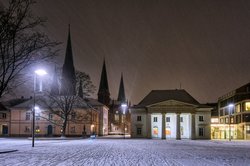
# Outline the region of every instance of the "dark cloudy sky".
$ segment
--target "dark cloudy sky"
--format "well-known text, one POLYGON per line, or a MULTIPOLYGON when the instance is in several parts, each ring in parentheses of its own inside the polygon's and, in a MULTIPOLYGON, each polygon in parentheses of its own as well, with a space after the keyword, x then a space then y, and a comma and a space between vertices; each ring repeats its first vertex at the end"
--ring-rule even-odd
POLYGON ((46 31, 51 38, 55 40, 64 42, 62 46, 61 59, 64 58, 68 24, 71 23, 71 33, 74 56, 75 67, 80 70, 89 73, 95 85, 99 86, 100 77, 103 60, 105 56, 110 90, 113 98, 117 98, 121 71, 124 75, 124 80, 127 98, 135 105, 147 94, 154 89, 175 89, 181 87, 185 89, 201 103, 217 101, 218 97, 250 81, 250 1, 248 0, 41 0, 34 6, 34 11, 35 15, 44 16, 48 18, 46 31))

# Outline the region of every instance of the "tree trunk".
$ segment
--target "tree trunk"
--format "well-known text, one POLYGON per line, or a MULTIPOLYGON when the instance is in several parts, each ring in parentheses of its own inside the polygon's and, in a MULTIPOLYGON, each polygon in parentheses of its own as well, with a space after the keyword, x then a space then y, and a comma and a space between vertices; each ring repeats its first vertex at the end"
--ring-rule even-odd
POLYGON ((66 133, 67 119, 67 118, 66 116, 63 122, 62 130, 61 137, 65 137, 66 133))

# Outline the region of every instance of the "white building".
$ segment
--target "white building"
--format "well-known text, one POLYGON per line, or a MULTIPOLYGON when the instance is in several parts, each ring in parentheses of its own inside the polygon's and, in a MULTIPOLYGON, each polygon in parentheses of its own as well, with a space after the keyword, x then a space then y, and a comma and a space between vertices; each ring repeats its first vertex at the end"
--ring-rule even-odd
POLYGON ((197 101, 189 94, 184 90, 154 90, 149 93, 139 104, 131 108, 130 107, 131 115, 131 137, 137 138, 139 137, 150 138, 173 139, 180 139, 184 138, 191 139, 210 139, 210 134, 211 108, 207 106, 201 104, 197 101))

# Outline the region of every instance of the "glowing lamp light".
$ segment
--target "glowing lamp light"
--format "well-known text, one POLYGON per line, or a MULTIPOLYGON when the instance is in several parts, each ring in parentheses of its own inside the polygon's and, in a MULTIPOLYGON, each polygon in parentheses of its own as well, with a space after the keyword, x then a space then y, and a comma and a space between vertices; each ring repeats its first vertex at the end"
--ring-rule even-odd
POLYGON ((124 103, 120 105, 124 108, 128 107, 127 106, 127 105, 128 104, 124 103))
POLYGON ((37 70, 36 69, 35 73, 40 76, 46 75, 47 73, 45 70, 41 69, 37 70))
POLYGON ((41 109, 37 106, 35 106, 34 108, 35 110, 39 110, 41 109))
POLYGON ((230 108, 234 107, 234 104, 230 104, 228 105, 230 108))

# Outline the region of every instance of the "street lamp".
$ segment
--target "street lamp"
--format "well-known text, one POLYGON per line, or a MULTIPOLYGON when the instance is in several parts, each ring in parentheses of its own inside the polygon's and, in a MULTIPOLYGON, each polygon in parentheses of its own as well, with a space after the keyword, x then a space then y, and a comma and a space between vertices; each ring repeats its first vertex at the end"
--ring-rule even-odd
POLYGON ((126 113, 127 105, 126 103, 122 103, 121 106, 123 111, 124 117, 124 140, 125 138, 125 133, 126 135, 125 126, 126 128, 125 124, 126 126, 125 121, 126 120, 125 117, 126 113))
MULTIPOLYGON (((36 70, 34 74, 34 88, 33 86, 34 90, 33 88, 34 97, 32 111, 33 109, 32 114, 33 114, 32 123, 32 147, 34 147, 35 130, 35 110, 39 108, 36 105, 35 99, 36 87, 36 82, 37 76, 43 76, 47 74, 47 72, 45 70, 41 69, 38 70, 36 70)), ((39 91, 42 91, 42 87, 41 85, 42 85, 40 81, 40 85, 39 91)))
POLYGON ((232 104, 230 104, 228 105, 229 109, 229 141, 231 141, 231 114, 232 108, 235 106, 232 104))

